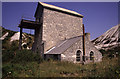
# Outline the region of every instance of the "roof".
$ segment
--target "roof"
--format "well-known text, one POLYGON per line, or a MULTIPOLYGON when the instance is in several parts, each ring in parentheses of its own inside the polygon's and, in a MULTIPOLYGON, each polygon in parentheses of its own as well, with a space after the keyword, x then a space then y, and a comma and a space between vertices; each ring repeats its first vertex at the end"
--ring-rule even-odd
POLYGON ((82 35, 80 36, 75 37, 68 39, 67 39, 63 41, 57 45, 53 47, 44 54, 61 54, 71 46, 76 42, 82 37, 82 35))
POLYGON ((83 18, 83 15, 80 14, 74 11, 73 11, 59 7, 48 4, 42 2, 38 2, 45 8, 51 9, 63 12, 68 14, 72 14, 83 18))

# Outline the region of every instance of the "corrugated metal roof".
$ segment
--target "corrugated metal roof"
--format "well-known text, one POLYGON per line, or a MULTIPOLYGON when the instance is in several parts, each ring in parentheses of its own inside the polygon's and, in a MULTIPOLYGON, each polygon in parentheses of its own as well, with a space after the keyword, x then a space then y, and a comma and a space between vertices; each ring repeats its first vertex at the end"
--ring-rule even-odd
POLYGON ((39 2, 42 6, 46 8, 50 8, 56 10, 57 10, 68 13, 72 14, 82 17, 84 16, 74 11, 69 10, 59 7, 48 4, 41 2, 39 2))
POLYGON ((64 52, 66 50, 71 46, 83 36, 79 36, 77 37, 71 38, 63 41, 59 44, 55 46, 46 52, 45 54, 60 54, 64 52))

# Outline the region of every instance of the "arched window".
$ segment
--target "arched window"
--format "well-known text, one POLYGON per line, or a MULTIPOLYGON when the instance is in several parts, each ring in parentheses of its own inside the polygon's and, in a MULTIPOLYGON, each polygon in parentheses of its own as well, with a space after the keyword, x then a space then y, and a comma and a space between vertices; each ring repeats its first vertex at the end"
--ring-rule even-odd
POLYGON ((76 53, 76 61, 80 61, 80 57, 81 51, 79 49, 76 53))
POLYGON ((94 52, 92 50, 90 53, 90 60, 93 60, 94 58, 94 52))

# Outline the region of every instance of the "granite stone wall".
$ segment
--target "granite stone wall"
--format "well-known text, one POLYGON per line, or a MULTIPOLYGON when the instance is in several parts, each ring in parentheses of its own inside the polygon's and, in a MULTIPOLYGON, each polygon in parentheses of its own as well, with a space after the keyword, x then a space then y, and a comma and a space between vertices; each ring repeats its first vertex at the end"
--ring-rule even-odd
POLYGON ((48 9, 44 9, 43 14, 43 41, 45 41, 44 46, 44 52, 45 52, 55 45, 56 45, 56 43, 62 40, 63 40, 77 36, 82 35, 82 18, 74 16, 59 12, 50 10, 48 9))
MULTIPOLYGON (((81 45, 83 45, 82 41, 83 43, 82 38, 81 36, 81 39, 74 44, 69 48, 62 54, 61 55, 61 60, 64 61, 70 61, 76 63, 76 53, 79 49, 81 51, 80 58, 80 62, 78 63, 82 63, 83 50, 83 46, 81 45)), ((85 39, 85 51, 86 59, 87 57, 86 63, 91 62, 93 61, 90 61, 90 52, 93 51, 94 53, 94 57, 95 57, 94 61, 97 62, 102 60, 102 55, 94 46, 86 36, 85 39)))

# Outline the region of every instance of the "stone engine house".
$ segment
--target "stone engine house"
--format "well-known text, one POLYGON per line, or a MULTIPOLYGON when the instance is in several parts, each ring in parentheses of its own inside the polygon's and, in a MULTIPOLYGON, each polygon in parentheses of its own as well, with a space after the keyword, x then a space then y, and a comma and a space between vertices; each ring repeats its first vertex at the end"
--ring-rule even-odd
POLYGON ((83 16, 84 15, 79 14, 79 13, 62 8, 40 2, 39 1, 35 14, 36 21, 31 21, 22 19, 20 25, 17 27, 20 27, 20 34, 19 47, 20 51, 22 48, 21 43, 22 45, 22 29, 25 28, 29 29, 33 29, 35 30, 34 37, 34 41, 32 49, 34 52, 38 51, 42 57, 43 57, 46 59, 52 58, 56 60, 64 61, 68 61, 76 63, 88 62, 92 62, 93 60, 96 62, 101 61, 102 59, 102 55, 95 47, 91 42, 90 39, 90 33, 84 33, 83 16))

